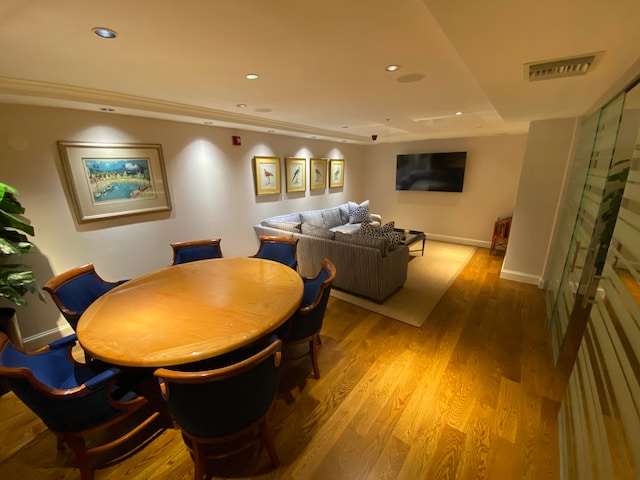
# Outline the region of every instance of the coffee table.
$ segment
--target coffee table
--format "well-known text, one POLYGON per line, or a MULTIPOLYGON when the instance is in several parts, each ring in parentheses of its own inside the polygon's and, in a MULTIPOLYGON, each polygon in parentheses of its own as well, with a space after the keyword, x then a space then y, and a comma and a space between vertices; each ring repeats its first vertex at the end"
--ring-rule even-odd
POLYGON ((400 243, 410 248, 410 245, 414 244, 421 241, 422 243, 421 248, 413 250, 409 249, 410 252, 416 252, 420 251, 422 256, 424 255, 424 251, 426 236, 424 232, 415 230, 410 230, 395 228, 394 231, 401 233, 403 237, 400 243))

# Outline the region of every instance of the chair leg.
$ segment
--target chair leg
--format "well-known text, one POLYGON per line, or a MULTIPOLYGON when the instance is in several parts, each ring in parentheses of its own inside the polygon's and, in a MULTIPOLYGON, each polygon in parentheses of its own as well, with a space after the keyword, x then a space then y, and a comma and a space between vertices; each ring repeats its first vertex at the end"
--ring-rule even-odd
POLYGON ((311 355, 314 373, 314 378, 319 379, 320 377, 320 373, 317 359, 318 347, 319 334, 316 332, 310 341, 310 345, 311 355))
POLYGON ((206 468, 206 453, 204 450, 204 446, 199 443, 195 438, 191 438, 192 446, 192 451, 195 469, 194 476, 194 480, 205 480, 207 475, 206 468))
POLYGON ((266 449, 271 461, 275 468, 278 468, 280 464, 280 461, 274 446, 273 440, 273 436, 272 432, 267 423, 266 418, 263 418, 260 426, 261 436, 266 449))
POLYGON ((75 454, 76 462, 81 474, 81 480, 94 480, 94 473, 84 439, 81 436, 70 434, 68 435, 64 435, 64 440, 70 447, 75 454))

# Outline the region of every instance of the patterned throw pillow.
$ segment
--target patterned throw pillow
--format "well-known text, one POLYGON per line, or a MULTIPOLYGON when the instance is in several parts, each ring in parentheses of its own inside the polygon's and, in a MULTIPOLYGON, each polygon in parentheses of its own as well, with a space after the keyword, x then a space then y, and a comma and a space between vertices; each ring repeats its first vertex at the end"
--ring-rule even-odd
POLYGON ((385 235, 389 240, 389 247, 392 248, 398 246, 401 242, 403 238, 403 234, 399 232, 392 231, 385 234, 385 235))
POLYGON ((381 227, 381 231, 384 233, 390 233, 394 232, 395 225, 395 221, 391 221, 385 224, 381 227))
POLYGON ((381 227, 374 226, 371 222, 367 221, 363 221, 360 226, 358 233, 361 235, 376 236, 381 236, 382 232, 381 227))
POLYGON ((367 200, 358 205, 352 202, 349 202, 349 223, 360 223, 366 221, 371 221, 369 209, 369 200, 367 200))
POLYGON ((399 245, 403 238, 402 233, 394 231, 394 220, 381 227, 377 227, 369 222, 363 222, 361 225, 358 233, 361 235, 379 237, 385 237, 389 239, 389 249, 399 245))

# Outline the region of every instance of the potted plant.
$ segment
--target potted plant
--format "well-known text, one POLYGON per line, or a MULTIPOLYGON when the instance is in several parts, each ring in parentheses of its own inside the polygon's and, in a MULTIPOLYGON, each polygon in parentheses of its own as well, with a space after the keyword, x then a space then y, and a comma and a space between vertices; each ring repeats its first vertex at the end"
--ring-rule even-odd
MULTIPOLYGON (((26 234, 34 236, 34 229, 30 224, 29 220, 22 216, 25 210, 17 199, 18 192, 15 188, 0 182, 0 298, 4 297, 16 305, 23 306, 28 304, 25 294, 30 292, 36 295, 42 300, 44 299, 36 283, 33 271, 30 266, 19 263, 7 263, 10 257, 19 256, 33 251, 33 247, 26 234)), ((6 333, 12 341, 22 347, 22 340, 13 308, 0 308, 0 330, 6 333)))

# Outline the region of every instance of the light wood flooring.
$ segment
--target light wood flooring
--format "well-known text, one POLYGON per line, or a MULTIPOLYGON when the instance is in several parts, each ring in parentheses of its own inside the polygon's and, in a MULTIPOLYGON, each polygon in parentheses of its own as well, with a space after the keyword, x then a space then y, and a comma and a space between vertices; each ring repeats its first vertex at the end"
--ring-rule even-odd
MULTIPOLYGON (((499 279, 502 256, 488 256, 488 250, 480 248, 420 329, 393 320, 331 297, 325 318, 319 360, 322 378, 314 380, 308 360, 286 365, 272 423, 275 431, 275 444, 283 464, 278 470, 271 469, 266 452, 257 447, 248 449, 239 459, 217 466, 220 477, 319 479, 492 479, 557 479, 559 475, 557 414, 560 392, 556 392, 542 291, 535 286, 499 279)), ((0 398, 0 479, 78 479, 79 473, 69 452, 57 458, 54 435, 10 393, 0 398)), ((193 464, 177 430, 165 430, 129 458, 96 471, 96 479, 193 479, 193 464)))

